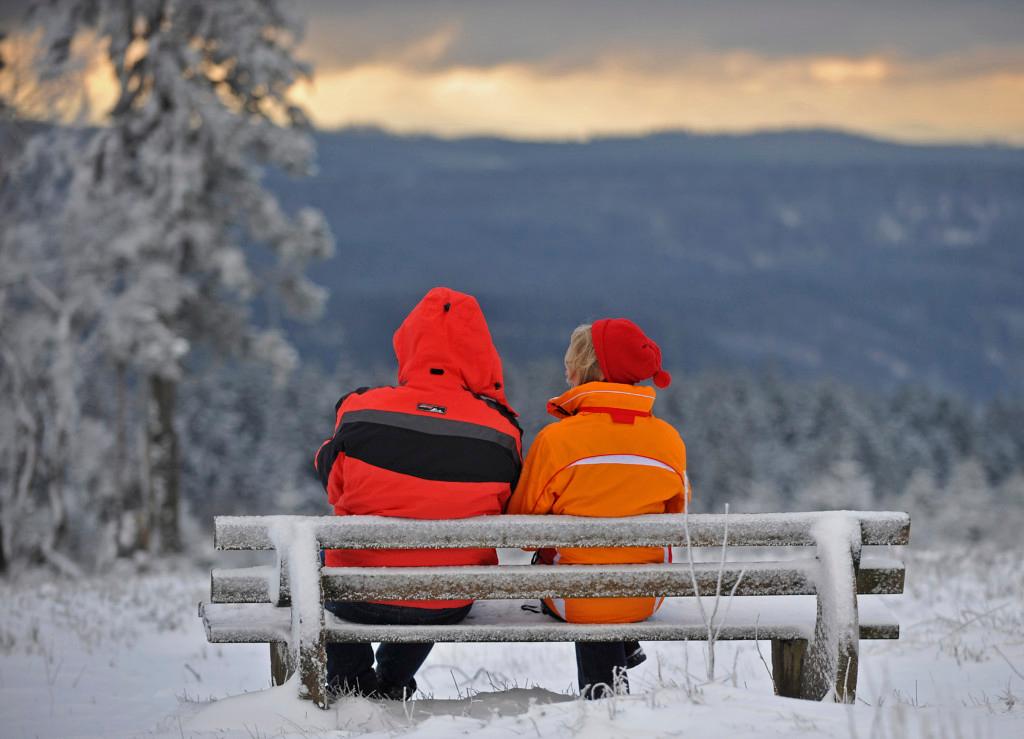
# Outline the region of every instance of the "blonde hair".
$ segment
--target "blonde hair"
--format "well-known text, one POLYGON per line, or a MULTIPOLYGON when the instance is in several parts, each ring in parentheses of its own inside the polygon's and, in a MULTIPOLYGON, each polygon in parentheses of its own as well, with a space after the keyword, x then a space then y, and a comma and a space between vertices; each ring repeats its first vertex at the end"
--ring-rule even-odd
POLYGON ((604 376, 599 363, 593 343, 592 330, 591 324, 581 324, 573 330, 564 360, 567 372, 571 376, 575 377, 577 384, 603 380, 604 376))

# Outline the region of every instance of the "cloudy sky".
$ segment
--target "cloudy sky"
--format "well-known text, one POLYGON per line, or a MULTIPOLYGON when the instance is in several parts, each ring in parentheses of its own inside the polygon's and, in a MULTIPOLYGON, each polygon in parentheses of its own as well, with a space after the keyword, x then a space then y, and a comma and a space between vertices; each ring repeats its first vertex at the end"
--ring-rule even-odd
POLYGON ((297 91, 320 127, 372 124, 399 131, 457 135, 489 133, 525 138, 573 138, 674 128, 717 131, 796 126, 832 126, 910 141, 1010 141, 1024 145, 1024 0, 300 0, 294 3, 307 18, 307 33, 300 54, 316 68, 314 83, 297 91))
POLYGON ((403 131, 429 131, 449 135, 486 132, 522 137, 572 137, 673 128, 732 130, 786 126, 835 126, 909 140, 1010 140, 1024 144, 1024 0, 401 0, 304 0, 309 29, 302 53, 317 66, 315 85, 303 94, 320 126, 372 123, 403 131))

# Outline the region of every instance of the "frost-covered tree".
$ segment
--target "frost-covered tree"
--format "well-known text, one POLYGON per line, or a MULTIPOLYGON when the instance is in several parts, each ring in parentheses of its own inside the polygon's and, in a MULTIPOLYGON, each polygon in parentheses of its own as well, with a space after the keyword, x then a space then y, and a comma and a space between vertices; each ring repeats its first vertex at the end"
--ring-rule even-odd
POLYGON ((796 499, 796 507, 803 510, 872 510, 874 502, 874 491, 870 480, 859 463, 847 457, 842 457, 833 463, 825 473, 814 479, 799 492, 796 499))
POLYGON ((1002 543, 1019 546, 1020 540, 1020 529, 1024 522, 1024 471, 1018 471, 1003 482, 996 490, 995 503, 1001 524, 998 534, 1002 543))
POLYGON ((943 490, 936 480, 932 471, 926 468, 920 468, 913 473, 899 498, 894 502, 894 506, 910 513, 915 526, 915 536, 932 528, 935 521, 946 502, 943 498, 943 490))
POLYGON ((995 488, 990 484, 985 471, 976 459, 968 457, 955 462, 945 485, 938 483, 932 471, 923 468, 915 471, 900 497, 892 502, 893 506, 909 512, 913 520, 916 539, 933 545, 944 545, 962 540, 974 544, 985 542, 1010 543, 1018 536, 1020 526, 1024 519, 1024 477, 1019 471, 995 488))
POLYGON ((968 458, 956 463, 947 482, 941 504, 936 516, 936 530, 946 540, 963 540, 974 544, 993 539, 993 533, 1000 528, 999 517, 1010 513, 999 506, 995 492, 989 484, 983 469, 976 459, 968 458))
POLYGON ((298 175, 309 171, 313 151, 306 116, 288 97, 293 83, 310 71, 294 57, 301 26, 282 1, 268 0, 53 0, 37 3, 31 18, 42 27, 50 65, 59 71, 76 37, 90 32, 103 40, 118 90, 117 100, 101 127, 94 131, 69 186, 65 218, 80 251, 105 277, 98 314, 105 348, 122 377, 140 376, 148 392, 144 487, 155 514, 151 522, 160 551, 180 550, 179 517, 180 448, 175 420, 179 385, 187 369, 186 357, 194 350, 262 358, 283 372, 296 362, 294 352, 278 330, 257 327, 250 314, 256 297, 279 301, 291 316, 314 317, 323 305, 325 293, 304 275, 309 260, 329 256, 334 244, 322 214, 309 208, 288 215, 260 181, 266 166, 298 175))
POLYGON ((73 458, 80 438, 76 435, 81 407, 78 392, 82 375, 82 350, 88 343, 89 332, 81 320, 90 295, 66 276, 60 221, 53 215, 61 210, 74 144, 59 131, 47 131, 30 138, 26 149, 8 159, 0 180, 0 211, 5 215, 0 230, 0 403, 0 452, 4 457, 0 467, 0 570, 18 555, 42 558, 69 570, 58 552, 68 532, 70 515, 68 501, 69 458, 73 458))
POLYGON ((77 568, 62 552, 71 533, 74 505, 70 499, 78 469, 70 463, 82 448, 80 387, 92 332, 85 319, 92 291, 86 287, 74 259, 70 259, 60 214, 64 205, 80 135, 49 125, 54 119, 72 121, 81 113, 82 65, 69 62, 66 74, 58 78, 43 74, 38 47, 29 36, 20 33, 0 38, 0 298, 0 454, 0 572, 14 560, 46 561, 69 572, 77 568))

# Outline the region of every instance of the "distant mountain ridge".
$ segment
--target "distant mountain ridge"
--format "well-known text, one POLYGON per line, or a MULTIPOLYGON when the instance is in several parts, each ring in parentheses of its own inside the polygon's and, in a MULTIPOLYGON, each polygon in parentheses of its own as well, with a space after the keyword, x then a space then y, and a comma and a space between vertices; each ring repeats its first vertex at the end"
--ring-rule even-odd
POLYGON ((1024 148, 998 142, 978 144, 960 143, 905 143, 837 129, 824 128, 762 129, 747 133, 698 133, 682 129, 659 131, 640 136, 604 135, 582 140, 544 140, 512 139, 493 136, 476 136, 449 138, 425 134, 398 134, 373 126, 355 126, 334 130, 320 130, 317 134, 319 140, 334 138, 386 139, 428 146, 435 144, 455 144, 470 149, 516 151, 523 157, 531 150, 544 155, 559 149, 565 154, 590 152, 598 148, 606 158, 612 152, 637 159, 670 157, 681 161, 809 163, 948 163, 960 161, 972 164, 1024 164, 1024 148))
POLYGON ((330 364, 342 357, 360 363, 390 360, 390 333, 428 287, 441 283, 478 295, 488 315, 496 342, 508 362, 560 357, 569 331, 577 323, 606 315, 632 316, 661 342, 670 368, 773 367, 800 375, 826 375, 870 387, 917 381, 976 397, 1024 392, 1024 150, 1005 146, 908 146, 827 130, 766 132, 747 135, 656 134, 638 138, 603 138, 585 142, 537 143, 485 138, 447 140, 362 129, 317 133, 319 173, 301 181, 270 175, 271 184, 288 207, 310 204, 326 212, 339 243, 336 258, 316 268, 317 279, 333 291, 328 313, 318 325, 293 329, 303 353, 330 364))

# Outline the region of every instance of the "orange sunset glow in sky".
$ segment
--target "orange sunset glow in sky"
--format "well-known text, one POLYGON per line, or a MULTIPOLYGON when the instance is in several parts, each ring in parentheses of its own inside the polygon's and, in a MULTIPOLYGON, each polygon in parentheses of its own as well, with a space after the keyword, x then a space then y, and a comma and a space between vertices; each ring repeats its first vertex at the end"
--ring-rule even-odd
MULTIPOLYGON (((671 129, 730 131, 791 127, 832 127, 906 141, 1003 142, 1024 145, 1024 0, 568 0, 500 2, 493 0, 303 0, 289 4, 306 19, 307 32, 298 54, 315 68, 313 80, 296 86, 295 93, 320 128, 372 125, 399 132, 456 136, 481 134, 533 139, 573 139, 671 129)), ((101 111, 114 92, 109 70, 96 64, 86 78, 95 109, 101 111)))

